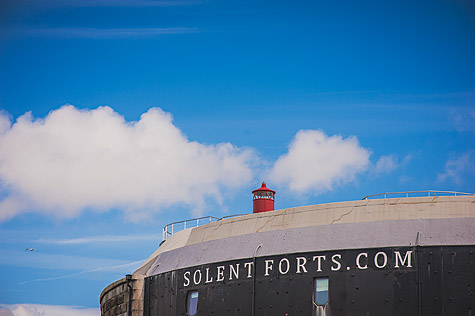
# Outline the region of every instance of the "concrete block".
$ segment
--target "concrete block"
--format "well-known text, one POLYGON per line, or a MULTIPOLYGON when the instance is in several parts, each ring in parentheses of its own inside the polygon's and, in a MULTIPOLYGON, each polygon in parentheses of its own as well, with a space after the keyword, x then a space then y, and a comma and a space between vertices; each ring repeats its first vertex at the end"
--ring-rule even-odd
POLYGON ((143 292, 140 288, 140 290, 133 290, 132 294, 132 298, 133 300, 137 300, 140 299, 141 296, 142 298, 143 292))
POLYGON ((143 310, 143 301, 137 300, 136 301, 132 301, 132 310, 143 310))
POLYGON ((129 304, 122 304, 121 303, 120 308, 121 313, 126 313, 127 311, 127 305, 129 304))

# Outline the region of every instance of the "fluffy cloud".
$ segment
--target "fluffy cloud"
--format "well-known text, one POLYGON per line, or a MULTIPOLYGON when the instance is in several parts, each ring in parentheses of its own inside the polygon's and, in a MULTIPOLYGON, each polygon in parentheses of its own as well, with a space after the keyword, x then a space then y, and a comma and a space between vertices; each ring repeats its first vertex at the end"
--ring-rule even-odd
POLYGON ((437 176, 439 182, 449 181, 453 182, 458 185, 464 183, 463 178, 467 177, 471 179, 475 176, 475 151, 471 151, 455 156, 447 161, 445 165, 445 170, 437 176))
MULTIPOLYGON (((30 253, 26 251, 2 249, 2 256, 0 256, 0 264, 25 268, 32 268, 54 270, 57 272, 57 276, 50 277, 53 279, 62 279, 93 272, 102 271, 102 273, 111 273, 122 272, 126 273, 135 267, 140 266, 141 262, 137 261, 122 260, 118 259, 62 254, 51 254, 41 250, 30 253)), ((32 280, 28 279, 24 282, 29 284, 32 280)))
POLYGON ((4 307, 0 309, 0 316, 66 316, 100 316, 100 312, 99 308, 83 308, 75 306, 48 305, 32 304, 16 304, 14 305, 1 305, 4 307))
POLYGON ((1 111, 0 112, 0 134, 2 134, 8 130, 10 128, 11 124, 8 114, 8 113, 1 111))
POLYGON ((451 110, 449 118, 452 123, 458 132, 470 132, 475 133, 475 111, 473 106, 468 108, 464 108, 456 107, 451 110))
POLYGON ((79 110, 72 106, 66 106, 51 112, 45 119, 35 119, 28 113, 18 118, 12 125, 5 114, 0 114, 0 182, 3 198, 0 202, 0 221, 21 213, 35 210, 61 217, 73 217, 86 208, 101 210, 117 207, 132 209, 156 209, 180 203, 198 207, 210 198, 220 203, 225 190, 241 186, 250 181, 252 174, 250 164, 254 157, 252 151, 235 147, 228 143, 206 145, 191 141, 173 124, 171 115, 157 108, 150 109, 136 122, 128 122, 120 115, 107 106, 91 110, 79 110))
POLYGON ((334 186, 348 182, 353 181, 358 173, 363 172, 367 168, 369 161, 370 151, 360 146, 357 137, 352 137, 344 138, 338 135, 329 137, 323 131, 311 130, 301 130, 296 135, 289 147, 288 153, 278 158, 270 173, 271 180, 277 183, 283 184, 287 184, 292 191, 300 193, 304 193, 312 191, 314 194, 328 190, 332 190, 334 186))
POLYGON ((14 314, 8 309, 4 308, 0 308, 0 316, 14 316, 14 314))
POLYGON ((159 240, 163 236, 151 234, 153 235, 109 235, 91 236, 78 238, 62 239, 55 239, 41 238, 34 241, 34 242, 38 243, 60 245, 65 245, 88 244, 93 244, 116 243, 133 242, 137 242, 149 240, 159 240))
POLYGON ((389 173, 398 167, 398 160, 396 156, 391 154, 391 155, 384 156, 380 157, 377 162, 375 168, 375 172, 378 173, 389 173))
POLYGON ((402 161, 399 161, 399 159, 397 155, 393 154, 382 156, 379 158, 374 167, 373 172, 376 174, 381 174, 383 173, 388 174, 392 172, 394 170, 398 168, 406 165, 411 161, 413 157, 413 153, 409 153, 404 157, 402 161))

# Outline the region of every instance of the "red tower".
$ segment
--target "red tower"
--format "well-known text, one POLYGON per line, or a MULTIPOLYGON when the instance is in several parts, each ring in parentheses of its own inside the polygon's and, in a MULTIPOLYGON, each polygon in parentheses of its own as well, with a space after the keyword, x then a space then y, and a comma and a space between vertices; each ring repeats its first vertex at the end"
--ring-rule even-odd
POLYGON ((253 213, 258 213, 262 212, 273 211, 274 210, 275 194, 276 192, 266 187, 266 184, 263 180, 261 188, 252 191, 253 197, 253 213))

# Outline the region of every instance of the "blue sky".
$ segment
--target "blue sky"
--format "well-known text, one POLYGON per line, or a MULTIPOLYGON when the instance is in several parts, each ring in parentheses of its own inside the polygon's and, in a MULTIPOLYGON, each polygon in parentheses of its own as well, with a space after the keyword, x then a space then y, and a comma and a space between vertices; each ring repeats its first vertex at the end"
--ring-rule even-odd
POLYGON ((157 248, 164 224, 203 215, 222 216, 253 211, 250 192, 264 180, 277 192, 276 208, 359 199, 366 195, 394 191, 438 189, 475 192, 475 7, 472 1, 274 1, 44 0, 5 0, 0 6, 0 235, 0 304, 17 316, 62 313, 97 316, 99 294, 105 286, 131 272, 157 248), (31 247, 39 251, 23 251, 31 247))

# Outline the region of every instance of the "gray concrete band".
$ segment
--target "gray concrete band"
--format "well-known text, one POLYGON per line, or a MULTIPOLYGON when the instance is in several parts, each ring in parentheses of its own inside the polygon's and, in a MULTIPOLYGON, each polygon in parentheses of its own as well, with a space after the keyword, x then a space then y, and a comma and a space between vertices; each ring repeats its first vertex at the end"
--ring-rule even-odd
POLYGON ((420 219, 351 223, 304 227, 254 233, 209 241, 181 247, 166 252, 160 253, 146 273, 147 276, 153 275, 179 269, 216 262, 248 258, 252 258, 258 245, 261 245, 256 257, 293 253, 349 249, 360 249, 421 245, 419 246, 448 245, 475 245, 475 218, 464 218, 420 219))

